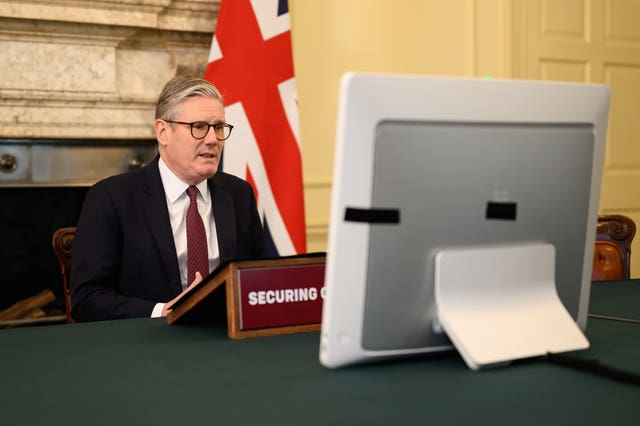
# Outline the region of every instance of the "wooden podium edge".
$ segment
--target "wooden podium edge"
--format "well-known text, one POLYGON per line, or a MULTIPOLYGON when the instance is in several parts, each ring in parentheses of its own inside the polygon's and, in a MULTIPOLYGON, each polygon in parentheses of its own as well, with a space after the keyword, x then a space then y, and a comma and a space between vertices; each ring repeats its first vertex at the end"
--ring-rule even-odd
POLYGON ((238 286, 239 270, 272 267, 318 265, 325 264, 326 256, 297 256, 289 258, 242 260, 230 263, 192 294, 188 295, 186 299, 167 315, 167 324, 172 324, 177 322, 199 303, 208 297, 212 292, 225 285, 226 295, 227 333, 229 338, 236 340, 250 338, 319 331, 321 327, 321 323, 304 324, 248 330, 242 330, 240 326, 240 304, 238 286))
POLYGON ((251 330, 237 330, 233 332, 229 329, 228 335, 230 339, 239 340, 249 338, 272 336, 310 332, 316 332, 321 330, 321 323, 312 323, 314 324, 309 324, 290 326, 277 327, 251 330))
POLYGON ((228 279, 229 274, 228 269, 233 264, 230 264, 212 278, 206 283, 197 289, 193 294, 185 296, 186 298, 183 302, 176 307, 167 314, 167 320, 168 324, 172 324, 176 322, 185 315, 200 302, 215 290, 225 284, 228 279))

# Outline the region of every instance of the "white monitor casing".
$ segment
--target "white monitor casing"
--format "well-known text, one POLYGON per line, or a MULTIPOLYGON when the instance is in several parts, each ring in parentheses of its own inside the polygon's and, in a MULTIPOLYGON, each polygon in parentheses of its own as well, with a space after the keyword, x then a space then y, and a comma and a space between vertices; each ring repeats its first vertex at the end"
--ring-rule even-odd
MULTIPOLYGON (((592 263, 608 117, 609 89, 604 85, 533 81, 355 73, 347 73, 341 81, 329 235, 320 352, 320 363, 331 368, 361 362, 452 349, 452 343, 444 336, 424 339, 415 336, 425 330, 437 334, 432 264, 438 251, 452 247, 523 243, 550 243, 560 251, 559 259, 581 263, 574 268, 559 272, 558 291, 572 317, 583 330, 586 326, 592 263), (446 223, 446 208, 452 194, 461 193, 455 200, 472 199, 484 172, 483 165, 469 167, 471 175, 449 175, 452 167, 438 165, 465 156, 467 151, 493 170, 506 158, 511 166, 504 169, 517 175, 519 153, 514 155, 508 145, 523 131, 523 143, 534 145, 538 138, 551 141, 557 139, 568 146, 559 150, 552 170, 562 177, 561 165, 573 163, 569 148, 580 147, 589 139, 574 165, 584 177, 559 188, 549 201, 561 205, 562 191, 585 192, 566 205, 567 217, 561 215, 560 221, 577 212, 579 229, 570 231, 570 248, 542 229, 542 219, 533 217, 525 232, 516 231, 514 239, 500 237, 508 231, 495 231, 496 239, 492 242, 493 222, 476 236, 447 238, 446 233, 430 239, 429 232, 412 222, 412 209, 424 212, 425 229, 430 227, 429 206, 438 206, 440 213, 434 212, 434 219, 446 223), (398 208, 401 225, 415 227, 415 232, 404 228, 405 235, 416 235, 416 241, 405 244, 385 237, 395 225, 346 221, 344 212, 350 208, 363 209, 398 208), (442 160, 438 161, 429 154, 412 156, 425 158, 425 171, 410 171, 412 158, 402 159, 403 152, 431 153, 431 148, 420 147, 421 139, 437 138, 437 145, 433 150, 442 160), (450 157, 447 148, 453 144, 474 144, 473 134, 497 155, 483 159, 484 148, 459 149, 450 157), (410 205, 381 205, 379 200, 394 199, 394 187, 399 194, 405 189, 397 182, 408 182, 410 205), (414 256, 425 263, 407 268, 406 259, 414 256), (397 281, 385 274, 395 268, 397 272, 413 269, 406 274, 399 273, 397 281), (384 270, 372 263, 382 252, 384 256, 384 270), (385 240, 396 247, 374 248, 385 240), (424 185, 414 182, 427 176, 429 181, 424 185), (407 325, 413 321, 420 323, 411 331, 407 325), (384 182, 387 176, 394 176, 391 183, 384 182), (470 184, 461 186, 460 179, 470 184)), ((486 198, 499 201, 520 197, 518 185, 502 194, 499 186, 486 198)), ((464 223, 469 204, 456 204, 458 211, 452 215, 451 227, 464 223)), ((532 201, 544 205, 544 194, 530 184, 521 194, 533 194, 532 201)), ((518 221, 527 222, 528 204, 518 199, 518 221)), ((532 163, 557 149, 548 144, 540 153, 531 155, 532 163)), ((460 164, 473 164, 474 159, 469 157, 460 164)), ((543 220, 553 221, 559 218, 549 217, 543 220)))

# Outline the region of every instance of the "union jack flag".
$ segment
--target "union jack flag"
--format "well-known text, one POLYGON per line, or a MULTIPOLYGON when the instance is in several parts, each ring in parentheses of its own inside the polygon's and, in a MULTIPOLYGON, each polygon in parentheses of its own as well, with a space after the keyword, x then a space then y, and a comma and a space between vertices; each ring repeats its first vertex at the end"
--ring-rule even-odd
POLYGON ((301 155, 296 90, 291 47, 289 12, 287 0, 223 0, 221 4, 209 59, 204 78, 220 88, 225 100, 225 112, 227 121, 235 126, 232 138, 224 147, 223 171, 243 178, 253 186, 267 241, 267 248, 274 254, 285 255, 306 253, 306 242, 301 155))

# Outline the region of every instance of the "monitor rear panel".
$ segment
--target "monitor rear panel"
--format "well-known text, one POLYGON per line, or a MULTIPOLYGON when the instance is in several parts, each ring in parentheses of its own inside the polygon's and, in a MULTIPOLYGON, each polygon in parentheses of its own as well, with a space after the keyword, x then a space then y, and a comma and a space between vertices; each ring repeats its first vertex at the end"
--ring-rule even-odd
POLYGON ((584 261, 585 237, 588 219, 594 146, 594 134, 592 125, 522 124, 472 124, 399 121, 383 121, 378 126, 376 134, 371 205, 375 208, 398 209, 400 221, 396 224, 372 224, 370 234, 362 341, 362 348, 372 351, 406 349, 446 345, 449 339, 434 329, 435 308, 433 295, 434 255, 440 248, 535 242, 550 242, 556 247, 556 285, 561 300, 574 318, 578 316, 584 261))

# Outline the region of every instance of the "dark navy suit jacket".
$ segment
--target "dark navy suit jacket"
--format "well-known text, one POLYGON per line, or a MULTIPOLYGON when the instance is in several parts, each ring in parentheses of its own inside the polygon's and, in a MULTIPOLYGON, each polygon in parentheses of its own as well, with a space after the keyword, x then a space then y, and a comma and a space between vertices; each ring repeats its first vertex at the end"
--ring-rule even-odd
MULTIPOLYGON (((88 191, 77 226, 73 244, 71 285, 72 317, 78 321, 86 321, 138 317, 149 317, 156 303, 169 301, 181 292, 180 274, 166 200, 156 157, 152 163, 138 170, 108 178, 97 183, 88 191)), ((218 172, 208 182, 211 193, 221 261, 262 257, 264 253, 264 233, 257 211, 254 193, 248 183, 232 175, 218 172)))

